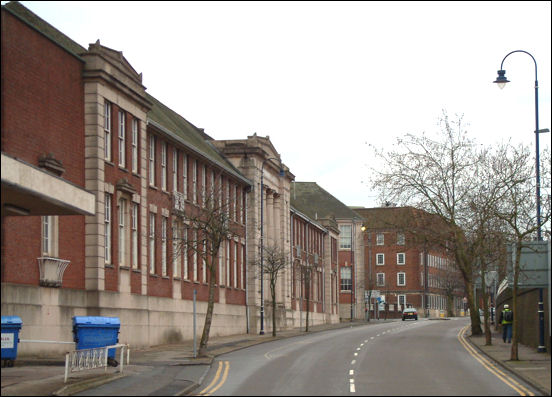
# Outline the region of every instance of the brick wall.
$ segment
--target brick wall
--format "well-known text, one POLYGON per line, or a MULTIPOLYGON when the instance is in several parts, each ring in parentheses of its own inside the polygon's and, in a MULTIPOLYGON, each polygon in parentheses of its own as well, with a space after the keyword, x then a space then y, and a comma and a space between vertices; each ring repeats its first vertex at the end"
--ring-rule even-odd
MULTIPOLYGON (((84 187, 84 94, 82 76, 83 62, 35 31, 2 9, 2 93, 1 144, 3 152, 37 166, 40 157, 49 154, 62 163, 65 170, 62 178, 84 187)), ((40 239, 41 234, 40 217, 5 217, 4 229, 10 236, 3 239, 3 264, 5 268, 2 277, 2 282, 8 282, 38 285, 39 273, 36 257, 41 256, 40 239)), ((59 219, 59 258, 72 260, 65 273, 62 286, 72 288, 83 288, 84 282, 84 216, 66 216, 59 219)))

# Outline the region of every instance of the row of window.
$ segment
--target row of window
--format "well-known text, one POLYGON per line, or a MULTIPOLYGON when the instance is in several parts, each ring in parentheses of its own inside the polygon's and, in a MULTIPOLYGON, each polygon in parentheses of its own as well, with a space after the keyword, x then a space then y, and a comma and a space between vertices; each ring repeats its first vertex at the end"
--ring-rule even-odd
MULTIPOLYGON (((376 265, 380 266, 385 265, 385 254, 381 253, 377 253, 376 256, 376 265)), ((405 257, 405 253, 397 253, 396 256, 396 264, 399 265, 404 265, 406 264, 405 257)))
MULTIPOLYGON (((406 273, 404 272, 398 272, 397 275, 396 285, 399 286, 406 286, 406 273)), ((380 287, 386 286, 385 275, 385 273, 377 273, 376 276, 376 284, 378 287, 382 286, 380 287)))
MULTIPOLYGON (((405 245, 405 234, 401 232, 397 232, 396 237, 396 245, 405 245)), ((376 245, 381 246, 381 245, 385 245, 385 237, 384 233, 377 233, 376 236, 376 245)))
MULTIPOLYGON (((130 133, 131 137, 131 151, 130 168, 133 173, 138 173, 139 165, 139 152, 138 147, 139 127, 139 123, 138 119, 130 115, 127 116, 126 112, 122 110, 118 110, 117 115, 117 128, 118 165, 123 168, 127 169, 126 149, 127 151, 127 118, 131 121, 131 129, 130 133)), ((106 101, 104 104, 104 138, 105 142, 104 149, 104 158, 108 161, 112 161, 112 104, 106 101)))
MULTIPOLYGON (((340 234, 339 238, 340 240, 339 245, 339 249, 345 250, 346 249, 351 249, 352 243, 352 225, 339 225, 340 234)), ((396 235, 396 245, 405 245, 405 234, 399 231, 396 235)), ((385 237, 384 233, 376 233, 376 245, 380 246, 385 245, 385 237)))
MULTIPOLYGON (((161 215, 160 231, 156 230, 158 223, 158 215, 150 211, 148 222, 148 263, 149 273, 168 277, 168 267, 172 262, 172 277, 207 282, 207 265, 201 266, 199 262, 204 260, 204 255, 198 255, 198 249, 189 249, 188 242, 198 242, 198 231, 186 228, 182 222, 176 222, 171 226, 168 216, 161 215), (161 263, 156 263, 156 249, 160 249, 161 263), (172 227, 172 238, 169 242, 168 227, 172 227)), ((138 269, 139 265, 138 220, 139 209, 137 203, 129 203, 129 199, 122 198, 118 199, 118 265, 138 269)), ((245 245, 232 241, 227 241, 222 244, 217 260, 219 280, 219 284, 241 288, 245 285, 244 272, 245 245)), ((111 256, 112 248, 112 197, 111 193, 105 193, 104 214, 105 263, 110 265, 113 261, 111 256)))
MULTIPOLYGON (((162 191, 177 191, 182 193, 185 200, 189 200, 196 204, 204 204, 210 199, 221 207, 225 207, 229 219, 243 224, 245 220, 245 195, 238 184, 233 184, 221 175, 216 175, 217 171, 213 169, 209 171, 206 164, 202 164, 196 159, 191 158, 184 152, 172 146, 172 155, 169 159, 169 144, 151 133, 148 143, 148 177, 149 185, 153 187, 160 187, 162 191), (156 161, 158 146, 160 151, 160 158, 158 165, 156 161), (159 173, 155 170, 159 164, 159 173), (206 194, 212 195, 209 199, 206 194)), ((127 120, 131 120, 131 162, 131 171, 137 174, 139 170, 139 120, 122 110, 118 110, 117 136, 118 140, 118 165, 122 168, 127 168, 126 158, 127 146, 127 120)), ((112 161, 111 144, 112 140, 112 104, 106 101, 104 107, 105 161, 112 161)))

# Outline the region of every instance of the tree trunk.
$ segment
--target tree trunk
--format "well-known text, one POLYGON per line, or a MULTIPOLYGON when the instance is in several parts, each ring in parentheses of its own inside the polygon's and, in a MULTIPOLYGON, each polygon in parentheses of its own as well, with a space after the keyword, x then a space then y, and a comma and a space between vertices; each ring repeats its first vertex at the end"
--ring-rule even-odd
POLYGON ((214 266, 215 265, 211 264, 210 269, 209 290, 208 303, 204 326, 199 348, 198 355, 201 356, 206 356, 207 345, 209 338, 210 328, 212 321, 214 305, 215 286, 215 282, 216 276, 214 266))
POLYGON ((271 285, 272 305, 272 336, 275 337, 276 335, 276 305, 277 307, 276 300, 276 280, 271 280, 271 285))

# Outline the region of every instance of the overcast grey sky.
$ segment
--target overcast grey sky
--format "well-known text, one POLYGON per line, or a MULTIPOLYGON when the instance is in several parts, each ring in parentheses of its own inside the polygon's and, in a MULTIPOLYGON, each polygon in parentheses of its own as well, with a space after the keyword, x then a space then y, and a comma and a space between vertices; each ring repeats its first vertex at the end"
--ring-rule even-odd
MULTIPOLYGON (((371 160, 367 142, 382 147, 390 147, 396 137, 406 134, 438 131, 438 119, 444 109, 451 116, 462 113, 471 135, 485 145, 508 139, 534 146, 535 109, 534 100, 535 65, 529 56, 519 53, 509 56, 503 66, 511 83, 502 91, 493 84, 502 60, 511 50, 526 50, 534 56, 538 64, 540 128, 550 128, 551 2, 218 2, 79 2, 21 1, 24 5, 84 47, 100 38, 101 44, 121 52, 140 74, 149 93, 216 139, 240 139, 253 134, 268 136, 298 181, 314 181, 347 205, 376 206, 376 194, 364 183, 371 160)), ((550 146, 549 135, 541 135, 541 148, 550 146)))

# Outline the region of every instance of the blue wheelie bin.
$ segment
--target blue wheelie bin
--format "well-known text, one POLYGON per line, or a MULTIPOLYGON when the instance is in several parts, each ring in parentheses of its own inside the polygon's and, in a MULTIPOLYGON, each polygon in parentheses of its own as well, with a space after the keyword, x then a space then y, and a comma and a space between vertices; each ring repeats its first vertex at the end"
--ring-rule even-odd
POLYGON ((17 356, 17 351, 19 340, 19 332, 22 326, 22 321, 20 317, 16 316, 1 316, 1 354, 2 366, 12 367, 17 356))
MULTIPOLYGON (((120 329, 120 322, 119 318, 115 317, 87 316, 73 316, 73 335, 77 350, 109 346, 114 345, 118 343, 118 336, 120 329)), ((115 359, 115 349, 109 349, 108 354, 108 363, 113 366, 119 365, 115 359)))

